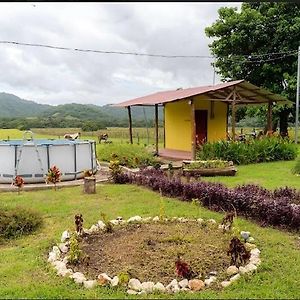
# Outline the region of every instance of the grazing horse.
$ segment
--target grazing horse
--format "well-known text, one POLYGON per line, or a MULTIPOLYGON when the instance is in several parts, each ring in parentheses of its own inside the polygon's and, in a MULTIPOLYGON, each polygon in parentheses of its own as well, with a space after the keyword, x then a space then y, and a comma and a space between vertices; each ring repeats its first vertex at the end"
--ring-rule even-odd
POLYGON ((102 139, 105 143, 108 139, 108 134, 106 133, 102 134, 101 133, 98 137, 98 142, 101 143, 102 139))
POLYGON ((65 134, 64 137, 65 139, 74 140, 79 138, 80 137, 80 133, 78 132, 79 133, 69 134, 65 134))

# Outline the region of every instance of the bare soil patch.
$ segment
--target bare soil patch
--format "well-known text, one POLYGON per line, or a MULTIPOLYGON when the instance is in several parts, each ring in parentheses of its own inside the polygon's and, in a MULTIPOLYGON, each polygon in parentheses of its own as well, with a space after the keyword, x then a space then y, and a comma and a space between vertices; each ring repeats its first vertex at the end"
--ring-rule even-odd
POLYGON ((202 279, 210 272, 214 271, 218 272, 218 276, 224 274, 226 269, 230 264, 230 257, 226 255, 230 241, 230 235, 223 233, 214 226, 202 226, 195 221, 190 221, 185 223, 172 222, 160 223, 129 224, 115 227, 112 233, 99 232, 83 237, 80 246, 84 253, 90 257, 89 265, 82 263, 74 267, 75 271, 79 271, 85 274, 90 278, 96 278, 101 273, 107 273, 110 277, 126 272, 132 277, 138 278, 141 281, 152 281, 156 282, 160 281, 164 284, 168 284, 172 279, 177 278, 175 267, 175 262, 179 253, 183 260, 189 264, 194 272, 202 279))

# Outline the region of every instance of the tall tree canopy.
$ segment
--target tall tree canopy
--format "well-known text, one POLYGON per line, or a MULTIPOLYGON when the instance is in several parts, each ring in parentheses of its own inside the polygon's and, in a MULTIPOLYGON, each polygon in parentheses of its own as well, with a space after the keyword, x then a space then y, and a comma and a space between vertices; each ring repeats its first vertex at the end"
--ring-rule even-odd
MULTIPOLYGON (((206 28, 205 31, 207 36, 214 38, 213 42, 209 45, 214 56, 216 57, 215 64, 217 71, 221 76, 222 80, 230 80, 245 79, 252 83, 266 88, 275 93, 281 94, 287 97, 290 101, 295 101, 296 95, 297 67, 297 52, 300 41, 300 4, 296 3, 253 2, 254 3, 243 3, 239 12, 237 8, 229 8, 225 7, 218 9, 219 17, 211 26, 206 28)), ((289 113, 294 111, 294 109, 281 106, 276 108, 275 113, 280 119, 280 131, 283 136, 287 133, 287 121, 289 113)))

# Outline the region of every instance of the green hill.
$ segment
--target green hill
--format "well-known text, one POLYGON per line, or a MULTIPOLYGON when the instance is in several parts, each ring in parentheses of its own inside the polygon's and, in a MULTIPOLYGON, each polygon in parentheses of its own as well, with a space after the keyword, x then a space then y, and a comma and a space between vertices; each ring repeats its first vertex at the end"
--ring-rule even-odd
POLYGON ((37 116, 39 115, 50 107, 50 105, 46 105, 35 103, 37 102, 22 99, 12 94, 10 94, 2 92, 1 94, 0 92, 0 118, 23 117, 37 116))
MULTIPOLYGON (((125 108, 114 107, 111 105, 100 106, 92 104, 76 104, 78 103, 63 104, 56 106, 39 104, 35 102, 22 99, 14 95, 5 93, 0 93, 0 128, 28 128, 39 127, 43 128, 48 127, 79 127, 94 130, 107 127, 127 127, 128 123, 128 114, 125 108)), ((154 126, 154 107, 132 107, 132 119, 134 127, 154 126)), ((163 119, 163 111, 160 107, 159 112, 159 120, 163 119)))

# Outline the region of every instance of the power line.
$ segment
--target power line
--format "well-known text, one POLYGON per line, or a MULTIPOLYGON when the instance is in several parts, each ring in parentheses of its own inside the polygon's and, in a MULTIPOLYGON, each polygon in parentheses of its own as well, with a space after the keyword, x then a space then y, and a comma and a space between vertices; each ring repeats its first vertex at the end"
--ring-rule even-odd
MULTIPOLYGON (((68 47, 57 46, 42 44, 31 43, 27 43, 12 41, 0 41, 0 44, 8 44, 24 46, 37 47, 47 48, 59 50, 86 52, 104 54, 116 54, 123 55, 144 56, 149 57, 172 58, 202 58, 215 59, 215 56, 201 55, 177 55, 155 54, 141 53, 137 52, 115 51, 109 51, 89 49, 74 48, 68 47)), ((290 50, 292 51, 266 53, 262 54, 234 55, 224 58, 224 59, 228 60, 232 60, 244 58, 248 59, 250 61, 243 61, 249 63, 253 63, 262 62, 262 60, 258 61, 250 60, 253 58, 257 58, 266 56, 277 55, 281 55, 285 54, 285 56, 277 57, 273 59, 269 58, 263 61, 270 61, 278 59, 281 59, 285 57, 290 56, 297 54, 298 50, 290 50)))

